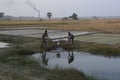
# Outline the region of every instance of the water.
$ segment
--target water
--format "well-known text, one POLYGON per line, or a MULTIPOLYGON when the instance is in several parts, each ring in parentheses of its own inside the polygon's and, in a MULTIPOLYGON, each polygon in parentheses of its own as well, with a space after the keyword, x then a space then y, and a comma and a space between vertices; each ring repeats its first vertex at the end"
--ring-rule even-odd
MULTIPOLYGON (((33 37, 40 38, 42 36, 42 32, 43 34, 45 30, 40 30, 45 27, 23 27, 21 28, 4 28, 0 29, 0 34, 15 35, 25 36, 29 37, 33 37)), ((68 31, 60 30, 48 30, 48 35, 50 39, 61 39, 69 37, 68 36, 68 31)), ((95 33, 96 32, 92 32, 78 31, 69 31, 76 36, 91 34, 95 33)), ((45 28, 47 28, 46 26, 45 28)))
POLYGON ((57 67, 62 68, 74 68, 83 72, 87 75, 96 77, 97 78, 101 80, 105 79, 110 80, 120 80, 120 58, 118 57, 115 58, 113 57, 110 58, 102 56, 92 55, 88 53, 80 52, 72 52, 74 51, 69 52, 61 50, 52 50, 54 51, 43 53, 44 54, 37 53, 31 56, 33 57, 33 58, 41 63, 43 63, 44 67, 46 67, 50 69, 57 67))
POLYGON ((9 43, 0 42, 0 48, 4 48, 9 47, 8 44, 9 43))

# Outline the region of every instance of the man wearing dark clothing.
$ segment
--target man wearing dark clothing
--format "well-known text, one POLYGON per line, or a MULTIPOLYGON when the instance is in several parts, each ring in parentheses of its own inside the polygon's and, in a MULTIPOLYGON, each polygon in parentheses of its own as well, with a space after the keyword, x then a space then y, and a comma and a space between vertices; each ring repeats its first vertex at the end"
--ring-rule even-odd
POLYGON ((48 36, 47 30, 45 30, 45 36, 48 36))
POLYGON ((69 43, 72 43, 73 45, 74 39, 74 35, 72 33, 68 32, 68 39, 69 43))
POLYGON ((42 38, 40 39, 42 39, 42 43, 47 44, 47 39, 48 37, 47 30, 44 31, 46 32, 42 34, 42 38))

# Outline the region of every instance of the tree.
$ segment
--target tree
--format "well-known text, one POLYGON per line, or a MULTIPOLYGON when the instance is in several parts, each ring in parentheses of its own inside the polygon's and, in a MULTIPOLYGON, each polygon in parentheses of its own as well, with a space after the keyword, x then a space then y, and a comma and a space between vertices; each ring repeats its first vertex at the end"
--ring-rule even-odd
POLYGON ((72 16, 68 17, 73 19, 75 20, 78 20, 78 16, 77 18, 78 15, 75 13, 73 13, 72 16))
POLYGON ((2 12, 0 12, 0 17, 1 19, 4 15, 4 13, 2 12))
POLYGON ((47 16, 49 19, 50 20, 52 16, 52 14, 53 13, 49 12, 48 11, 47 16))

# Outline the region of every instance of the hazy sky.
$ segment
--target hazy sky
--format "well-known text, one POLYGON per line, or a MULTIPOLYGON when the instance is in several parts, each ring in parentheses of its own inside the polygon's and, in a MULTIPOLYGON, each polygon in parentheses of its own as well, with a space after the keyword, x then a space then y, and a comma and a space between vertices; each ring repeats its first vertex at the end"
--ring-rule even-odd
POLYGON ((33 16, 37 17, 38 15, 37 11, 33 10, 28 4, 28 2, 30 2, 36 6, 36 8, 40 10, 41 17, 46 17, 46 13, 48 12, 52 12, 54 17, 62 17, 69 16, 74 12, 78 14, 78 16, 120 16, 120 0, 0 0, 0 12, 5 12, 6 15, 21 16, 33 16))

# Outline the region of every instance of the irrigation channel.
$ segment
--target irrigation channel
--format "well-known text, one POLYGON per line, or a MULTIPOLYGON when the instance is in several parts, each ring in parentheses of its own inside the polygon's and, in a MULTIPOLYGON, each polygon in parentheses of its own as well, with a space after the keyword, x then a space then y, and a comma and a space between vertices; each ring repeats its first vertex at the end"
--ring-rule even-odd
POLYGON ((64 69, 67 68, 73 68, 83 72, 87 75, 92 76, 98 79, 99 80, 120 80, 120 57, 109 57, 94 55, 89 53, 73 51, 66 51, 61 48, 57 48, 56 50, 53 50, 49 52, 37 53, 30 56, 30 57, 36 61, 37 61, 44 67, 49 68, 47 69, 58 68, 64 69))

